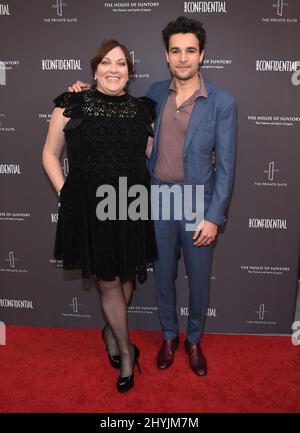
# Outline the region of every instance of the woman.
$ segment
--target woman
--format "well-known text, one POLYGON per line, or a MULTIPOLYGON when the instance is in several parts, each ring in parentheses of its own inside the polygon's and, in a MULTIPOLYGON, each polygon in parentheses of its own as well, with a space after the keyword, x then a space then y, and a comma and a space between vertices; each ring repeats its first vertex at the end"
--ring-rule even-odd
POLYGON ((126 47, 115 40, 110 39, 102 42, 95 56, 90 62, 95 84, 92 89, 79 93, 64 93, 54 100, 55 105, 43 151, 43 165, 60 199, 59 215, 55 243, 54 257, 63 261, 63 269, 81 269, 83 279, 94 275, 99 288, 102 309, 106 320, 106 325, 102 332, 111 365, 121 370, 116 388, 121 392, 128 391, 133 385, 135 363, 138 367, 139 349, 131 343, 128 335, 127 306, 132 295, 135 275, 141 283, 146 279, 147 263, 153 262, 156 256, 156 248, 152 221, 121 219, 100 219, 96 210, 101 200, 96 195, 97 188, 102 185, 111 185, 116 193, 116 203, 119 203, 119 178, 126 178, 128 188, 136 183, 148 186, 148 176, 145 157, 148 137, 152 134, 153 111, 153 101, 147 98, 135 98, 126 93, 126 86, 133 71, 133 67, 129 53, 126 47), (69 172, 65 183, 59 159, 66 140, 69 165, 69 172))

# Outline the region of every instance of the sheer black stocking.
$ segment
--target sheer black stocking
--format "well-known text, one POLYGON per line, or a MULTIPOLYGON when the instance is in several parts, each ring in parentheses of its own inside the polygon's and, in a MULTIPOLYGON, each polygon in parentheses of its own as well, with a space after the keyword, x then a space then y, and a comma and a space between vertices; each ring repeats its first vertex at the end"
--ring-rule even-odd
POLYGON ((121 355, 121 367, 120 376, 124 377, 129 376, 132 372, 132 362, 134 351, 130 341, 128 331, 127 308, 127 302, 129 302, 132 294, 132 283, 122 284, 117 276, 114 281, 110 281, 98 280, 98 285, 100 292, 101 304, 107 323, 105 330, 105 337, 108 348, 110 354, 114 355, 119 354, 121 355))

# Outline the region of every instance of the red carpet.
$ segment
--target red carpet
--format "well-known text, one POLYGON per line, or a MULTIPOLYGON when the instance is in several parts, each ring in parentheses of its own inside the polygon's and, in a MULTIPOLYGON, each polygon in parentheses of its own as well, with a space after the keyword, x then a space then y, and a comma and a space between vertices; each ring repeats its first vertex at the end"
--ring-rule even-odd
POLYGON ((143 372, 141 376, 136 369, 135 386, 130 392, 120 395, 115 388, 118 370, 114 370, 109 366, 98 329, 69 329, 8 326, 6 346, 0 346, 0 412, 193 412, 300 412, 300 346, 293 346, 289 337, 278 337, 205 334, 202 340, 202 347, 208 359, 209 375, 201 378, 189 370, 187 357, 183 348, 183 333, 174 364, 168 371, 158 371, 155 364, 155 354, 160 344, 160 332, 138 331, 131 331, 132 341, 141 349, 141 365, 143 372))

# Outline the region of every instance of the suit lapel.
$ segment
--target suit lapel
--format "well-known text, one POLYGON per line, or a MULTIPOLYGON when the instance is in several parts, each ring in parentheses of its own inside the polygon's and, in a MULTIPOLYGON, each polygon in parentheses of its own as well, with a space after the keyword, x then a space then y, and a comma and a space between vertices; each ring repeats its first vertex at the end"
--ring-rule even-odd
POLYGON ((212 92, 209 83, 205 82, 205 86, 208 93, 207 98, 203 97, 199 97, 196 101, 191 115, 186 134, 184 145, 184 156, 185 154, 194 134, 199 126, 210 105, 212 101, 212 92))

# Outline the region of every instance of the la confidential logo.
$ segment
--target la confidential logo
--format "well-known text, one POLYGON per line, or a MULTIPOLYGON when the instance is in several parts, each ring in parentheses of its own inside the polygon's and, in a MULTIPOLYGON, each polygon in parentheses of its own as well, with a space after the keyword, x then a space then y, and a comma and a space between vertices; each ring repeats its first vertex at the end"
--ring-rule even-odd
POLYGON ((270 229, 287 230, 287 220, 285 219, 270 219, 260 218, 262 219, 256 218, 249 218, 249 223, 248 227, 251 229, 270 229))
POLYGON ((10 308, 29 309, 34 309, 33 303, 32 300, 24 300, 6 299, 0 299, 0 307, 10 308))
POLYGON ((82 70, 81 65, 81 61, 78 59, 42 59, 41 63, 42 69, 43 70, 82 70))
MULTIPOLYGON (((209 317, 217 317, 217 313, 216 308, 209 307, 208 309, 207 307, 206 316, 209 317)), ((181 316, 189 316, 189 307, 181 307, 180 312, 181 316)))
POLYGON ((184 12, 187 13, 227 13, 227 8, 226 1, 185 1, 184 4, 184 12))
POLYGON ((51 213, 50 216, 51 223, 57 223, 58 221, 58 213, 51 213))
POLYGON ((0 174, 21 174, 20 164, 0 164, 0 174))
POLYGON ((9 4, 0 4, 0 15, 7 15, 7 16, 11 15, 10 12, 9 8, 9 4))
POLYGON ((273 60, 259 59, 261 60, 256 60, 256 71, 265 72, 296 72, 298 68, 298 61, 290 60, 273 60))

